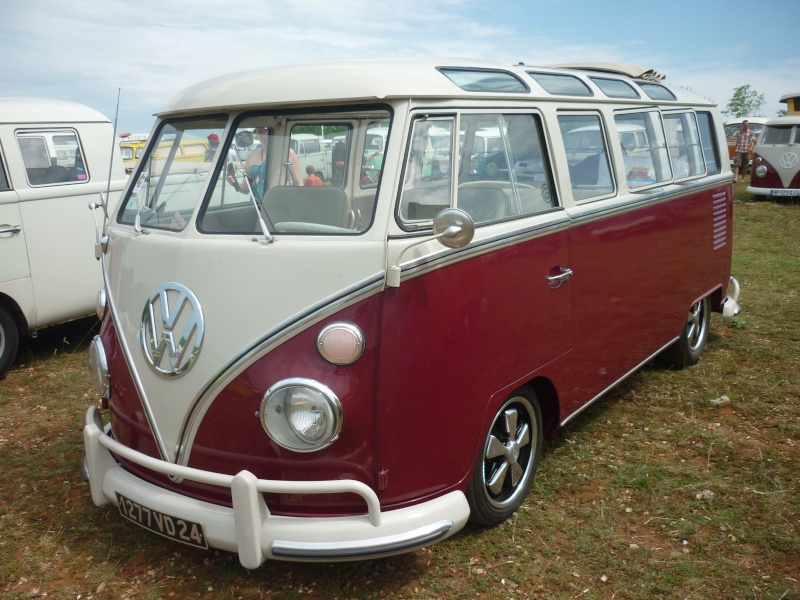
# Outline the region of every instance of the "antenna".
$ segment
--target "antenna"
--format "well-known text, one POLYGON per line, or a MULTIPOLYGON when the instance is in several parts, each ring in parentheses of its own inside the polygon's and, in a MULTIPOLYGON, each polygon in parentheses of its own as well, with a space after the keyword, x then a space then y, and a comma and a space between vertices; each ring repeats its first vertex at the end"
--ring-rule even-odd
POLYGON ((103 209, 104 218, 102 228, 102 237, 100 228, 98 225, 95 211, 98 206, 95 202, 90 202, 89 207, 93 214, 95 225, 96 240, 95 247, 95 258, 99 261, 107 245, 107 238, 105 234, 105 229, 108 219, 108 210, 107 206, 110 195, 110 190, 113 162, 116 143, 116 138, 117 122, 119 107, 119 103, 121 88, 118 88, 118 94, 114 122, 108 175, 107 188, 105 192, 100 191, 100 196, 101 200, 100 205, 103 209))
POLYGON ((106 194, 103 202, 102 203, 105 218, 103 228, 104 233, 105 231, 105 223, 108 219, 108 212, 107 205, 110 194, 110 189, 114 156, 116 141, 117 122, 118 118, 119 106, 121 92, 121 88, 118 88, 118 95, 116 105, 112 141, 112 146, 110 156, 108 179, 106 194))

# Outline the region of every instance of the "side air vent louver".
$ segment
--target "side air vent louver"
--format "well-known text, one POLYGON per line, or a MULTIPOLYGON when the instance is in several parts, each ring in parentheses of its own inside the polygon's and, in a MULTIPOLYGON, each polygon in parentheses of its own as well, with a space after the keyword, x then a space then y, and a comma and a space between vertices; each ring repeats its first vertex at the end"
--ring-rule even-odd
POLYGON ((727 207, 728 197, 727 192, 723 191, 714 194, 712 205, 713 250, 717 250, 727 245, 727 207))

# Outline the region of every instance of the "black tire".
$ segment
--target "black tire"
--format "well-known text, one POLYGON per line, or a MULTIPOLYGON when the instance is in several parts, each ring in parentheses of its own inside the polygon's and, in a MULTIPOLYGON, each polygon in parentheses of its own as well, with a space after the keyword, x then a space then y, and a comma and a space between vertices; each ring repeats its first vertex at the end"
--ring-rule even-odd
POLYGON ((2 379, 12 364, 18 348, 19 334, 16 323, 10 314, 4 307, 0 305, 0 379, 2 379))
POLYGON ((534 393, 529 388, 522 388, 509 396, 497 412, 482 444, 480 455, 469 484, 466 495, 471 509, 470 522, 486 526, 495 526, 509 518, 521 505, 528 493, 538 466, 541 451, 542 431, 541 409, 534 393))
POLYGON ((687 321, 680 338, 665 350, 660 357, 660 362, 669 368, 679 369, 697 364, 701 357, 709 337, 710 321, 710 310, 708 298, 704 298, 696 303, 691 307, 687 317, 687 321))

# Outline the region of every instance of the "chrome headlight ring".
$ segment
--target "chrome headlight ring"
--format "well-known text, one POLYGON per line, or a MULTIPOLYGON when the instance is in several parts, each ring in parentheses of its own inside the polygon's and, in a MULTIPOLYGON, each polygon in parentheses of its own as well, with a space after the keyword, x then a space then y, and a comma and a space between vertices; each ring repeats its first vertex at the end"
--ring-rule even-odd
POLYGON ((92 340, 89 351, 88 364, 90 373, 94 380, 101 398, 105 400, 109 398, 111 390, 110 385, 110 375, 106 355, 102 341, 98 334, 92 340))
POLYGON ((343 422, 343 410, 339 399, 331 389, 316 381, 303 378, 288 378, 277 383, 268 389, 262 400, 259 412, 261 422, 267 435, 278 445, 292 451, 304 453, 317 451, 329 446, 338 438, 343 422))

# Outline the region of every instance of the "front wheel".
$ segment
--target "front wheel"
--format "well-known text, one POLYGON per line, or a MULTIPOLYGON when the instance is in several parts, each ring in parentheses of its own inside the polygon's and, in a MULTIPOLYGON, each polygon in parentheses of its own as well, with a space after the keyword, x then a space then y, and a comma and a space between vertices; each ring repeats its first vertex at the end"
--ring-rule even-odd
POLYGON ((10 368, 15 357, 18 345, 19 335, 15 321, 4 307, 0 305, 0 379, 2 379, 9 368, 10 368))
POLYGON ((704 298, 693 305, 689 311, 686 324, 679 339, 670 346, 662 353, 661 360, 668 367, 678 369, 697 364, 701 357, 709 337, 710 321, 710 311, 708 298, 704 298))
POLYGON ((498 525, 512 515, 521 505, 529 490, 538 466, 541 451, 542 425, 541 411, 537 399, 531 390, 523 388, 510 396, 497 412, 487 433, 482 449, 467 490, 467 497, 471 510, 470 521, 485 526, 498 525))

